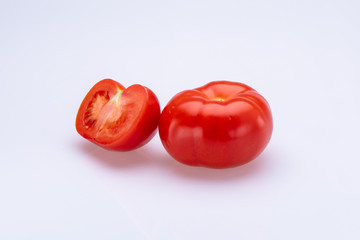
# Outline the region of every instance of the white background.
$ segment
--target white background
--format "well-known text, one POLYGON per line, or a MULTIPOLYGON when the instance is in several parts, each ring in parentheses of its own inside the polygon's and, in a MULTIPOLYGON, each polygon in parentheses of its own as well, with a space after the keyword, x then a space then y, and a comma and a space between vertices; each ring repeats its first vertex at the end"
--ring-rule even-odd
POLYGON ((359 1, 278 1, 193 1, 4 1, 0 1, 0 149, 0 240, 125 239, 360 239, 360 154, 360 96, 360 5, 359 1), (84 96, 95 83, 104 78, 111 78, 127 86, 137 83, 147 86, 157 94, 162 108, 173 95, 182 90, 198 87, 210 81, 223 79, 243 82, 258 90, 270 103, 274 119, 274 131, 270 144, 259 158, 244 166, 225 170, 216 170, 185 166, 172 159, 163 148, 157 134, 148 145, 135 151, 123 153, 106 151, 88 142, 77 134, 74 124, 77 111, 84 96))

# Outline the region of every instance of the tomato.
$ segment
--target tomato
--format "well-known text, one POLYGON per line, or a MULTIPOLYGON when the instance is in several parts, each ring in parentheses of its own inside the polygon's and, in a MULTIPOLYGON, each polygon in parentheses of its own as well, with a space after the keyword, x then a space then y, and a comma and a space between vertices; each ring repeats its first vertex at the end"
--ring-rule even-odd
POLYGON ((179 93, 171 99, 161 113, 159 125, 159 132, 162 143, 170 155, 175 159, 184 164, 195 166, 202 166, 212 168, 226 168, 238 166, 249 162, 257 157, 265 148, 270 140, 272 134, 273 124, 271 111, 268 103, 259 93, 252 88, 242 83, 226 81, 216 81, 192 90, 187 90, 179 93))
POLYGON ((76 129, 79 134, 90 141, 104 148, 113 150, 126 151, 137 148, 147 143, 155 135, 160 115, 160 109, 159 102, 155 94, 149 89, 143 86, 136 84, 126 88, 116 81, 109 79, 104 79, 93 86, 87 94, 82 102, 77 114, 76 121, 76 129))

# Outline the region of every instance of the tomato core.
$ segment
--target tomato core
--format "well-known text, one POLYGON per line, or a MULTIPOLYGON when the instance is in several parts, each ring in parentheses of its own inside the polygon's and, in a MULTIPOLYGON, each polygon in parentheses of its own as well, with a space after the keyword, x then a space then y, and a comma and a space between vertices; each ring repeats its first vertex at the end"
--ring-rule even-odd
POLYGON ((117 88, 116 94, 110 99, 108 91, 103 91, 96 93, 94 97, 88 106, 84 121, 85 121, 85 126, 87 129, 91 127, 98 131, 97 136, 101 135, 107 129, 113 129, 117 127, 120 123, 121 115, 121 109, 120 104, 121 96, 123 91, 117 88))

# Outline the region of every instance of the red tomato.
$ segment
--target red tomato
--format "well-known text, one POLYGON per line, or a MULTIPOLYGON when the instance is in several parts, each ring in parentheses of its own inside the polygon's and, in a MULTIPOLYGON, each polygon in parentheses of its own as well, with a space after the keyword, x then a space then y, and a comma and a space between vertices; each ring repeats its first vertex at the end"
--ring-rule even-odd
POLYGON ((242 83, 225 81, 215 81, 197 89, 183 91, 174 96, 163 110, 160 117, 159 128, 159 132, 161 140, 165 148, 172 157, 182 163, 194 166, 202 166, 212 168, 226 168, 233 167, 247 163, 257 157, 264 149, 268 143, 271 137, 273 125, 271 112, 268 103, 260 94, 250 87, 242 83))
POLYGON ((147 143, 155 135, 160 115, 160 108, 158 99, 151 90, 143 86, 136 84, 126 88, 117 82, 110 79, 104 79, 93 86, 82 102, 76 118, 76 128, 79 134, 90 141, 103 147, 111 150, 128 151, 139 147, 147 143))

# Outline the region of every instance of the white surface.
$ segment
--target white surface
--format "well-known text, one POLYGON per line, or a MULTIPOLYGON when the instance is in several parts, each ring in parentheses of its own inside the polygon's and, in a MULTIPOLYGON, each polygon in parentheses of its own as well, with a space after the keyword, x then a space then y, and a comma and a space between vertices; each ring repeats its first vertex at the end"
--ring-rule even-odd
POLYGON ((1 102, 0 135, 0 240, 31 239, 38 240, 57 239, 334 239, 360 239, 360 159, 359 155, 360 113, 359 81, 360 77, 360 1, 233 1, 56 1, 1 1, 0 6, 0 98, 1 102), (127 86, 137 83, 147 86, 156 93, 163 107, 172 96, 181 90, 195 88, 210 81, 222 79, 241 81, 253 87, 266 97, 272 108, 274 120, 274 132, 270 144, 259 158, 245 166, 226 170, 214 170, 184 166, 171 159, 162 147, 158 135, 146 146, 136 151, 125 153, 109 152, 87 142, 76 133, 74 123, 77 110, 85 94, 95 83, 104 78, 112 78, 127 86))

